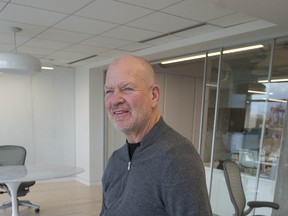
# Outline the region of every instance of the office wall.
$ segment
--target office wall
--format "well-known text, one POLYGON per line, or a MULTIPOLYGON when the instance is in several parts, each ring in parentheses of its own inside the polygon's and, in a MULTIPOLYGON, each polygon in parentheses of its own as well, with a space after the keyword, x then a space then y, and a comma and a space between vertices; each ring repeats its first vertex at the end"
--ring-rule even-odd
POLYGON ((70 69, 57 68, 53 71, 45 71, 38 75, 33 77, 24 75, 14 75, 0 74, 0 145, 19 145, 23 146, 28 150, 26 164, 53 164, 75 165, 75 90, 74 71, 70 69))
POLYGON ((34 161, 34 134, 33 130, 32 95, 31 93, 32 89, 32 77, 1 74, 0 77, 0 145, 20 145, 25 147, 28 151, 27 161, 34 161))
POLYGON ((104 71, 102 67, 90 69, 85 67, 76 69, 75 78, 75 108, 76 130, 76 166, 84 168, 85 172, 78 175, 78 180, 79 180, 88 185, 101 184, 101 180, 103 172, 104 140, 104 100, 103 96, 104 86, 104 71))
POLYGON ((164 100, 162 106, 164 107, 162 113, 163 117, 167 123, 192 142, 196 149, 198 149, 199 143, 199 133, 201 104, 202 88, 202 79, 197 78, 189 76, 167 74, 165 79, 165 83, 164 100))
POLYGON ((160 65, 154 65, 157 77, 157 81, 161 88, 161 98, 159 103, 160 111, 166 122, 192 142, 197 150, 199 147, 200 120, 201 115, 202 103, 203 79, 204 61, 191 62, 193 63, 173 65, 164 67, 160 65))

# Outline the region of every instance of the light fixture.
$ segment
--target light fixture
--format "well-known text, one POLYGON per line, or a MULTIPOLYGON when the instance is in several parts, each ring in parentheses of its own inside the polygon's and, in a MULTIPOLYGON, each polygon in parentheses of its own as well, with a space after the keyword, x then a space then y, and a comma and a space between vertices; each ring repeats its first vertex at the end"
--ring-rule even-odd
POLYGON ((14 38, 15 52, 1 52, 0 55, 0 72, 4 73, 19 74, 26 74, 33 75, 38 73, 41 72, 41 63, 39 59, 31 55, 17 53, 16 38, 16 33, 22 31, 22 29, 18 27, 12 27, 11 30, 14 34, 14 38))
MULTIPOLYGON (((278 79, 272 79, 271 82, 288 82, 288 78, 280 78, 278 79)), ((268 83, 268 82, 267 78, 266 80, 258 80, 258 83, 268 83)))
POLYGON ((184 57, 174 59, 168 60, 161 62, 162 65, 169 64, 171 64, 181 62, 193 60, 204 58, 207 56, 204 54, 199 54, 201 55, 196 55, 184 57))
POLYGON ((48 60, 41 63, 43 64, 41 68, 43 70, 54 70, 54 66, 52 62, 55 60, 53 59, 46 59, 48 60))
POLYGON ((287 103, 287 100, 283 99, 267 99, 271 102, 274 102, 287 103))
MULTIPOLYGON (((203 58, 207 57, 206 56, 205 54, 199 54, 201 55, 196 55, 183 57, 169 60, 161 62, 161 64, 168 64, 180 62, 193 60, 203 58)), ((226 54, 239 52, 256 49, 262 48, 265 47, 261 44, 256 45, 250 46, 249 46, 232 49, 226 50, 223 51, 223 54, 226 54)), ((212 53, 208 53, 208 57, 210 57, 220 55, 220 52, 214 52, 212 53)))
POLYGON ((247 93, 248 91, 248 93, 259 94, 266 94, 268 93, 264 91, 250 90, 248 89, 247 93))
POLYGON ((42 66, 41 68, 44 70, 54 70, 54 67, 42 66))

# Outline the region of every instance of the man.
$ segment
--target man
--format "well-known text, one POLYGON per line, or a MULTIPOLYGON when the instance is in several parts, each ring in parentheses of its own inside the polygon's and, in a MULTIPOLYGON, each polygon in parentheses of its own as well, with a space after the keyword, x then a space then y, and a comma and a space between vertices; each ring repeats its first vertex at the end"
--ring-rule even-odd
POLYGON ((122 56, 113 61, 109 67, 107 73, 105 87, 105 104, 106 112, 116 128, 123 132, 126 137, 126 144, 113 153, 108 163, 102 179, 103 189, 103 202, 101 216, 208 216, 212 215, 206 187, 204 169, 200 157, 189 141, 166 124, 160 114, 158 107, 160 95, 160 88, 156 81, 154 70, 150 64, 142 58, 135 56, 122 56))

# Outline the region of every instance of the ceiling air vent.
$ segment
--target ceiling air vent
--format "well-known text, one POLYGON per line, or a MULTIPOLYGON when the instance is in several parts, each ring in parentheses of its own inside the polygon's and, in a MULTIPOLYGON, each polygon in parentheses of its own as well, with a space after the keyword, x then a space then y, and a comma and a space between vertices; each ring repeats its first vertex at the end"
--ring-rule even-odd
POLYGON ((144 40, 138 41, 139 43, 143 43, 157 39, 167 36, 175 34, 181 32, 195 28, 205 25, 207 24, 203 22, 204 23, 199 23, 195 25, 180 29, 170 32, 166 33, 150 38, 144 40))
POLYGON ((93 55, 80 59, 73 61, 68 63, 69 65, 77 63, 83 61, 90 59, 97 56, 96 54, 94 55, 93 55))

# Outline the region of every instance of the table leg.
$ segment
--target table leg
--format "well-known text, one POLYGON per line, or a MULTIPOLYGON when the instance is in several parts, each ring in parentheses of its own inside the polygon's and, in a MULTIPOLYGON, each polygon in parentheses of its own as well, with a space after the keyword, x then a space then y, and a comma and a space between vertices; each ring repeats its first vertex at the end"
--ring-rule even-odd
POLYGON ((7 186, 10 192, 12 205, 12 216, 19 216, 18 207, 17 193, 19 186, 22 183, 20 182, 13 182, 9 183, 5 183, 7 186))

